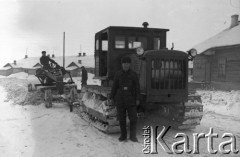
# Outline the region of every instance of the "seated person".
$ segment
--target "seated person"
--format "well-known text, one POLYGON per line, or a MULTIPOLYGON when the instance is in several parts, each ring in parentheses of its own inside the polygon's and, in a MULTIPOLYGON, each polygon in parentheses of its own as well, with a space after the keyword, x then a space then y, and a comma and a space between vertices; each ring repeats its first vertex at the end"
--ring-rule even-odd
POLYGON ((58 65, 55 61, 50 58, 51 57, 46 56, 46 51, 42 51, 42 57, 40 58, 40 62, 43 66, 43 69, 47 70, 51 70, 52 68, 50 65, 50 63, 52 63, 56 65, 58 65))

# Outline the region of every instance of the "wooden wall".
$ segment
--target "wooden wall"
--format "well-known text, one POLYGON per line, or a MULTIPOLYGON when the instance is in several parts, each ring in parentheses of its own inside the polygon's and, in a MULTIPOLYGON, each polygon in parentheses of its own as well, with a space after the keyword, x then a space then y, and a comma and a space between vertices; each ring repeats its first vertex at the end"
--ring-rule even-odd
POLYGON ((194 58, 193 65, 193 80, 195 81, 202 82, 206 82, 206 63, 209 63, 209 56, 202 55, 198 55, 194 58))
POLYGON ((81 69, 80 68, 76 68, 78 69, 70 70, 70 73, 72 77, 76 77, 80 76, 80 73, 81 69))
POLYGON ((16 73, 23 72, 23 68, 11 68, 13 69, 12 74, 16 73))
POLYGON ((222 82, 231 82, 240 83, 240 47, 236 47, 234 48, 229 48, 216 50, 216 52, 214 56, 212 56, 211 61, 212 66, 211 71, 212 72, 211 81, 222 82), (225 73, 223 74, 222 74, 220 66, 221 66, 222 63, 225 73))
POLYGON ((13 71, 12 68, 10 69, 4 70, 0 70, 0 75, 4 76, 8 76, 13 73, 11 72, 13 71))
POLYGON ((215 54, 211 55, 206 55, 200 54, 202 55, 197 55, 195 59, 194 58, 193 71, 193 78, 195 81, 202 82, 207 82, 208 78, 208 72, 209 74, 209 81, 212 82, 227 82, 231 83, 240 84, 240 46, 235 46, 237 47, 228 47, 215 49, 215 54))

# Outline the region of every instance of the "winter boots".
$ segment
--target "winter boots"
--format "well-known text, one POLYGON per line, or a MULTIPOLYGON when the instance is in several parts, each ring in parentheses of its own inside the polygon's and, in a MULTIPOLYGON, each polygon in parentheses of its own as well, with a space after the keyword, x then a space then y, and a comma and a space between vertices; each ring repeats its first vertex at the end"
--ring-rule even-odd
POLYGON ((138 142, 137 138, 136 137, 136 130, 137 122, 135 121, 130 121, 130 140, 134 142, 138 142))
MULTIPOLYGON (((136 128, 137 122, 133 121, 130 121, 130 135, 129 139, 134 142, 138 142, 138 139, 136 137, 136 128)), ((121 136, 119 137, 119 141, 121 142, 127 139, 127 135, 126 124, 124 121, 120 121, 121 136)))

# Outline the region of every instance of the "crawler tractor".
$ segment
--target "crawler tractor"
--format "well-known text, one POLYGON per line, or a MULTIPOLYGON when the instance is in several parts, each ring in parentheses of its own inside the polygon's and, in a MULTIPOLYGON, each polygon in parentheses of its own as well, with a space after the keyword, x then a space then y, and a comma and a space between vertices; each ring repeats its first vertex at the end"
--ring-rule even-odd
POLYGON ((197 52, 193 49, 186 52, 166 48, 166 34, 169 29, 151 28, 146 27, 149 25, 145 22, 143 27, 123 27, 111 26, 96 33, 95 36, 95 78, 101 80, 101 86, 93 85, 87 85, 83 87, 81 92, 82 98, 80 103, 79 112, 83 118, 92 123, 93 126, 107 133, 111 133, 120 131, 119 125, 117 120, 116 107, 116 102, 107 100, 110 93, 113 82, 114 74, 121 69, 121 58, 128 55, 132 61, 131 68, 138 74, 140 83, 141 95, 141 102, 138 109, 140 114, 145 112, 158 111, 160 118, 160 115, 167 119, 172 126, 179 129, 190 129, 200 124, 201 118, 202 118, 203 108, 200 96, 188 92, 188 62, 193 59, 197 52))

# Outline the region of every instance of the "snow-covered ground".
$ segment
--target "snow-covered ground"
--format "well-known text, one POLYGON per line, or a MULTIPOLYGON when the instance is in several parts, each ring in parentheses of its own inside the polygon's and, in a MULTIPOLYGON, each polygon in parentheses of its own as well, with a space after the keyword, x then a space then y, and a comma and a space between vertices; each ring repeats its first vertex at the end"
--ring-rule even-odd
POLYGON ((6 94, 2 86, 0 89, 1 94, 0 103, 1 103, 0 110, 0 147, 1 157, 50 157, 54 156, 59 157, 69 157, 92 156, 125 156, 124 154, 130 156, 141 155, 141 148, 140 144, 135 144, 131 142, 125 143, 119 143, 117 139, 118 135, 107 135, 93 128, 79 117, 79 116, 70 112, 68 106, 63 104, 54 104, 53 108, 49 109, 46 109, 43 104, 36 106, 27 105, 27 106, 12 105, 10 100, 8 103, 5 98, 6 94), (132 152, 129 150, 137 150, 139 151, 132 152))
MULTIPOLYGON (((147 125, 162 125, 161 119, 157 122, 156 117, 152 118, 151 116, 144 119, 139 119, 137 135, 139 142, 135 143, 128 141, 122 143, 118 141, 119 134, 114 134, 108 135, 101 132, 94 128, 74 113, 69 112, 69 107, 63 103, 55 103, 52 108, 48 109, 44 107, 42 98, 43 96, 41 92, 35 92, 31 93, 27 92, 27 85, 30 83, 34 84, 40 82, 33 76, 29 76, 25 73, 20 73, 0 78, 0 138, 0 157, 26 157, 30 156, 37 157, 50 157, 54 156, 59 157, 100 156, 147 156, 141 152, 143 148, 142 126, 147 125)), ((234 91, 228 92, 212 90, 196 90, 202 97, 204 108, 204 114, 201 125, 192 130, 184 130, 180 131, 186 134, 190 137, 190 147, 192 147, 192 133, 208 133, 210 127, 213 127, 214 133, 218 133, 220 138, 214 140, 214 148, 218 150, 218 143, 225 141, 221 137, 224 132, 231 132, 236 136, 237 144, 237 148, 240 149, 240 91, 234 91)), ((168 154, 161 149, 160 145, 158 145, 158 154, 150 156, 197 156, 202 157, 213 156, 207 152, 207 139, 200 141, 200 154, 185 154, 180 155, 172 154, 168 154)), ((167 134, 165 138, 166 143, 170 144, 177 140, 174 137, 179 131, 175 130, 171 129, 167 134)), ((99 80, 93 80, 93 75, 89 74, 88 84, 99 84, 99 80)), ((81 78, 74 78, 80 90, 81 78)), ((239 156, 239 154, 231 154, 230 155, 220 154, 214 156, 239 156)))
POLYGON ((198 94, 200 94, 203 102, 204 108, 204 112, 213 112, 217 114, 225 115, 234 117, 240 119, 240 91, 233 91, 229 92, 212 90, 211 91, 207 90, 197 90, 198 94))

